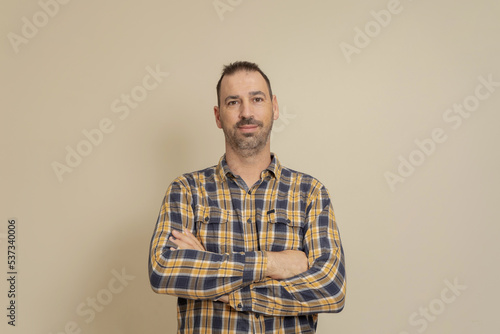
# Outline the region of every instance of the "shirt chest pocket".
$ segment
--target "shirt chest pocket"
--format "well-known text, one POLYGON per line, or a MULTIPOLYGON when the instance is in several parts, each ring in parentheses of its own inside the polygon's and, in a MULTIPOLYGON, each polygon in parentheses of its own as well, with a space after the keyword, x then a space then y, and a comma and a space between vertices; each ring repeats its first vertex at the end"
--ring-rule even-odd
POLYGON ((221 209, 217 207, 213 207, 198 205, 195 209, 196 236, 204 246, 206 251, 218 253, 223 253, 227 252, 228 236, 227 230, 229 225, 229 211, 221 209))
POLYGON ((303 248, 304 227, 305 221, 301 215, 291 215, 288 211, 281 209, 273 209, 268 212, 266 217, 267 221, 266 246, 266 250, 271 251, 296 250, 302 250, 303 248))

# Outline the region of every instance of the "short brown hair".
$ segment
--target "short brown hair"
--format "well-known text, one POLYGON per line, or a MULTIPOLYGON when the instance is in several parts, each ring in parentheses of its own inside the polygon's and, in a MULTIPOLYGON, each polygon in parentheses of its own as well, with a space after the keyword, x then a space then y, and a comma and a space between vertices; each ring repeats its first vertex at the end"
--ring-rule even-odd
POLYGON ((231 75, 239 71, 243 71, 258 72, 262 75, 266 82, 268 87, 270 97, 272 100, 272 91, 270 81, 264 72, 260 69, 258 65, 254 63, 246 61, 238 61, 228 64, 230 65, 225 65, 223 69, 222 74, 217 84, 216 88, 217 94, 218 105, 220 108, 220 92, 221 84, 222 80, 225 75, 231 75))

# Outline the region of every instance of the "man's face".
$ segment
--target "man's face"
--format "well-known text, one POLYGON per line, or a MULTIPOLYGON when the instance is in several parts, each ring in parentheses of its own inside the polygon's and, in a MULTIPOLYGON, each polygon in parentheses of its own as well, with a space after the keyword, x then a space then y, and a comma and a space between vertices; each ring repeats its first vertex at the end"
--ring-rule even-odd
POLYGON ((224 76, 221 83, 220 92, 220 107, 214 107, 216 122, 219 128, 223 129, 227 143, 235 151, 245 156, 251 156, 259 152, 268 142, 273 123, 279 116, 278 104, 275 97, 269 96, 269 92, 267 84, 265 80, 259 72, 239 71, 231 75, 224 76))

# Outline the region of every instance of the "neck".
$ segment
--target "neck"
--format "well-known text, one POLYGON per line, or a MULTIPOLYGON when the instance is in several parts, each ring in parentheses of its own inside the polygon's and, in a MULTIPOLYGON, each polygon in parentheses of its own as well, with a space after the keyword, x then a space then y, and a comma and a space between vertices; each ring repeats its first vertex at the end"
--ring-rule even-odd
POLYGON ((240 154, 229 147, 229 145, 226 145, 226 162, 233 173, 233 174, 238 175, 244 180, 248 187, 250 187, 260 179, 261 172, 268 167, 271 162, 270 147, 268 145, 251 156, 247 156, 240 154))

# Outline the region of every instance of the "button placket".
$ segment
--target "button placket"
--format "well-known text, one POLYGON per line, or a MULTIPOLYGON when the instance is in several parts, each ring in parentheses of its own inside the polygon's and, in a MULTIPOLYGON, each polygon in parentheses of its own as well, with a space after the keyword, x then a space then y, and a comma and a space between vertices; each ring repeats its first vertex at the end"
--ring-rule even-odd
POLYGON ((243 208, 243 222, 247 222, 244 224, 245 234, 245 248, 249 250, 258 250, 258 245, 256 233, 255 222, 253 218, 255 216, 254 199, 254 195, 251 190, 244 193, 243 208))

